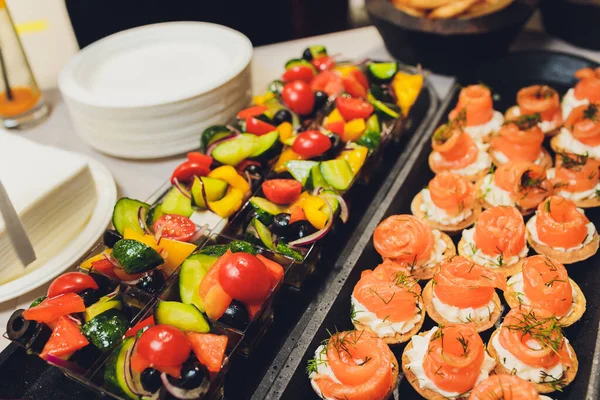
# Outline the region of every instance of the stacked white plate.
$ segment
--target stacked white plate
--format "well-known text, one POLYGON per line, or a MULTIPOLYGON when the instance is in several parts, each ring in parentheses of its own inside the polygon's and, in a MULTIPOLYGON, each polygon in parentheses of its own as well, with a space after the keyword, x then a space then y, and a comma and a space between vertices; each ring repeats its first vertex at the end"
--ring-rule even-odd
POLYGON ((172 22, 139 27, 109 36, 81 50, 64 68, 59 79, 59 86, 77 132, 88 144, 100 151, 117 157, 143 159, 170 156, 199 148, 201 132, 208 126, 230 122, 239 110, 248 105, 251 99, 250 68, 252 45, 248 38, 235 30, 215 24, 195 22, 172 22))

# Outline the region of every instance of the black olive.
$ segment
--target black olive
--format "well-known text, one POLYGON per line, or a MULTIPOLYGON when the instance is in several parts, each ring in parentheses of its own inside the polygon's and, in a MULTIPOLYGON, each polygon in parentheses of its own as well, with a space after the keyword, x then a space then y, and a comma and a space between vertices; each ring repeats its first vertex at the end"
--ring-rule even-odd
POLYGON ((329 138, 331 142, 331 146, 321 157, 325 160, 334 159, 338 154, 344 146, 344 144, 339 135, 333 133, 329 135, 329 138))
POLYGON ((19 309, 14 312, 9 319, 6 329, 7 329, 7 335, 10 340, 17 341, 25 345, 34 335, 36 333, 38 324, 34 321, 27 320, 21 315, 24 311, 23 309, 19 309))
POLYGON ((239 301, 234 299, 224 313, 219 319, 218 322, 235 329, 242 331, 245 329, 249 322, 249 316, 248 311, 245 305, 239 301))
POLYGON ((273 124, 273 121, 268 116, 264 114, 261 114, 255 117, 255 118, 259 120, 269 124, 273 124))
POLYGON ((244 169, 244 171, 248 172, 249 174, 256 175, 261 175, 262 173, 261 167, 255 164, 248 164, 244 169))
POLYGON ((165 280, 163 275, 161 271, 155 269, 140 279, 136 285, 136 287, 148 293, 154 294, 159 292, 165 284, 165 280))
POLYGON ((184 363, 181 369, 181 379, 173 379, 169 378, 171 382, 176 386, 185 389, 189 390, 198 388, 203 385, 208 387, 209 373, 205 366, 195 361, 188 361, 184 363))
POLYGON ((70 360, 85 369, 90 369, 94 364, 102 355, 102 351, 92 344, 88 344, 88 345, 78 350, 71 356, 70 360))
POLYGON ((141 374, 140 379, 142 386, 145 390, 149 392, 154 393, 161 388, 162 384, 161 376, 161 372, 155 369, 151 368, 146 368, 141 374))
POLYGON ((304 59, 309 62, 313 60, 313 55, 310 49, 311 48, 307 48, 303 53, 303 59, 304 59))
POLYGON ((98 302, 101 296, 98 290, 90 289, 86 289, 79 293, 79 296, 83 298, 85 307, 88 307, 97 302, 98 302))
POLYGON ((37 329, 33 336, 26 346, 27 350, 29 350, 34 353, 41 353, 44 347, 52 334, 52 330, 45 324, 38 324, 37 329))
POLYGON ((293 241, 310 235, 316 232, 316 230, 309 222, 305 220, 300 220, 302 221, 297 221, 289 225, 286 236, 282 237, 287 242, 293 241))
POLYGON ((314 93, 315 99, 314 106, 314 110, 317 111, 321 109, 325 105, 327 101, 329 96, 326 92, 321 91, 317 91, 314 93))
POLYGON ((113 247, 115 243, 123 238, 121 234, 115 230, 109 229, 108 229, 104 232, 103 237, 103 241, 106 247, 111 248, 113 247))
POLYGON ((286 213, 281 213, 274 216, 273 221, 270 226, 271 232, 280 237, 285 237, 288 230, 289 224, 290 219, 291 215, 286 213))
POLYGON ((289 110, 285 109, 280 109, 282 110, 277 111, 273 117, 272 122, 273 124, 277 126, 284 122, 288 122, 291 123, 293 118, 291 113, 289 110))
POLYGON ((98 291, 101 296, 105 295, 111 292, 116 288, 116 284, 112 280, 106 276, 100 273, 90 272, 89 274, 94 280, 98 285, 98 291))

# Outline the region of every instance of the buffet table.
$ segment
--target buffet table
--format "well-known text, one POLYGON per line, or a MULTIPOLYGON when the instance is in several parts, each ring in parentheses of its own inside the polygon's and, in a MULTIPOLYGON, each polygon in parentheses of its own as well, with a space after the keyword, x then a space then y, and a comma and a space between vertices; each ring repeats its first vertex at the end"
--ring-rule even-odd
MULTIPOLYGON (((151 195, 153 190, 163 184, 175 166, 181 162, 182 156, 166 158, 156 160, 136 161, 114 158, 99 153, 91 149, 76 135, 65 106, 61 99, 57 89, 46 92, 46 96, 54 110, 47 121, 32 130, 24 131, 23 135, 36 141, 89 155, 103 163, 112 173, 117 184, 120 196, 129 196, 142 199, 151 195)), ((385 48, 382 40, 375 28, 368 27, 348 31, 255 48, 252 69, 252 84, 255 92, 265 87, 270 80, 279 73, 284 62, 300 53, 310 44, 322 44, 341 53, 345 58, 356 59, 367 57, 378 59, 390 59, 389 55, 385 48)), ((513 46, 513 50, 534 49, 542 49, 560 51, 577 54, 600 61, 600 53, 579 49, 539 32, 527 31, 521 34, 513 46)), ((0 325, 3 329, 12 311, 20 305, 28 305, 32 300, 45 292, 45 286, 29 294, 0 305, 0 325)), ((449 91, 453 82, 452 78, 433 74, 430 78, 436 92, 443 98, 449 91)), ((5 348, 9 342, 0 336, 0 350, 5 348)))

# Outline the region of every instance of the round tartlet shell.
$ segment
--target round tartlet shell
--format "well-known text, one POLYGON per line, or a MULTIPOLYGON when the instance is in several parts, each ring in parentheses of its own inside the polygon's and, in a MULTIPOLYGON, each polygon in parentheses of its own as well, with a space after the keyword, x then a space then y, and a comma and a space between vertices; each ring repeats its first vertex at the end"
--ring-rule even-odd
POLYGON ((420 208, 423 203, 422 193, 420 191, 413 199, 411 203, 411 211, 413 215, 427 222, 433 229, 437 229, 450 235, 455 235, 459 233, 464 229, 469 227, 476 221, 482 210, 479 200, 475 200, 472 210, 472 214, 465 220, 457 224, 451 225, 443 225, 427 218, 425 213, 420 208))
MULTIPOLYGON (((460 175, 462 176, 468 180, 472 182, 475 182, 480 179, 484 176, 489 172, 489 168, 486 168, 481 171, 475 174, 469 175, 460 175)), ((437 174, 444 171, 448 171, 453 172, 453 170, 449 169, 440 169, 435 167, 435 163, 433 159, 435 153, 436 152, 432 151, 429 156, 428 159, 429 166, 432 171, 437 174)))
MULTIPOLYGON (((435 266, 430 266, 432 267, 424 269, 419 267, 414 269, 410 272, 411 276, 417 279, 422 280, 428 280, 432 278, 434 274, 435 266)), ((446 244, 446 249, 442 256, 444 259, 456 255, 456 247, 450 236, 443 232, 440 232, 441 238, 446 244)))
MULTIPOLYGON (((571 325, 578 321, 582 317, 585 312, 586 308, 586 299, 583 293, 578 285, 572 279, 568 279, 577 295, 577 300, 574 306, 574 310, 570 315, 566 317, 562 317, 558 319, 560 325, 566 327, 571 325)), ((521 305, 515 292, 510 285, 509 285, 504 293, 504 299, 511 309, 520 307, 521 305)))
MULTIPOLYGON (((496 359, 496 366, 494 370, 495 374, 503 374, 510 375, 511 371, 504 367, 500 362, 498 354, 492 343, 493 338, 499 333, 499 328, 493 332, 488 343, 487 348, 488 354, 492 357, 496 359)), ((565 386, 569 385, 574 380, 578 370, 579 363, 575 352, 570 343, 567 343, 568 349, 571 355, 572 355, 571 360, 573 367, 568 369, 564 374, 565 378, 564 380, 565 386)), ((531 382, 539 393, 550 393, 556 391, 549 383, 537 383, 531 382)))
MULTIPOLYGON (((428 316, 437 323, 444 325, 452 323, 444 318, 435 308, 433 304, 433 281, 429 281, 423 290, 422 296, 428 316)), ((493 301, 496 305, 495 309, 488 320, 482 321, 478 323, 473 322, 476 326, 477 332, 482 332, 492 328, 501 315, 501 302, 499 296, 494 291, 493 297, 493 301)))
MULTIPOLYGON (((519 259, 517 263, 496 268, 490 268, 490 269, 508 277, 518 273, 521 272, 522 268, 523 259, 519 259)), ((458 244, 458 254, 472 260, 470 252, 465 241, 462 237, 458 244)))
MULTIPOLYGON (((486 175, 477 180, 475 184, 476 190, 477 195, 484 209, 487 209, 492 208, 497 206, 488 202, 485 198, 483 193, 481 189, 481 187, 485 178, 488 175, 486 175)), ((537 206, 536 204, 536 207, 529 209, 519 209, 519 210, 523 216, 526 216, 531 214, 536 210, 537 206)), ((514 204, 511 206, 515 206, 514 204)))
MULTIPOLYGON (((411 339, 411 337, 417 334, 421 329, 425 319, 425 315, 426 313, 424 305, 420 313, 421 319, 411 330, 403 334, 397 333, 392 337, 388 337, 380 338, 384 341, 389 345, 399 344, 406 342, 411 339)), ((363 330, 372 334, 378 337, 377 333, 372 330, 367 326, 357 321, 353 320, 352 322, 354 326, 357 330, 363 330)))
POLYGON ((580 249, 568 252, 557 250, 547 245, 541 244, 534 240, 528 229, 526 236, 530 247, 534 249, 536 253, 541 254, 565 264, 571 264, 585 260, 595 255, 598 250, 600 243, 600 239, 597 232, 595 232, 591 242, 587 244, 580 249))

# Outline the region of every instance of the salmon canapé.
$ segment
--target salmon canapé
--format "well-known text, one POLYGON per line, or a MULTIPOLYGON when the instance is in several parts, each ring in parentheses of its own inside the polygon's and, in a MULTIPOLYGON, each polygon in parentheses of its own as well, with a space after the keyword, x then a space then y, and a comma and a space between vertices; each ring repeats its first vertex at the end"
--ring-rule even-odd
POLYGON ((320 346, 315 353, 315 358, 309 362, 308 371, 312 386, 320 397, 330 399, 367 400, 383 400, 388 398, 396 385, 398 378, 398 363, 387 344, 382 340, 365 331, 348 331, 337 333, 331 336, 326 344, 320 346))
POLYGON ((485 346, 473 324, 462 325, 448 324, 414 336, 404 352, 402 359, 402 365, 405 375, 412 386, 422 395, 427 398, 454 397, 465 393, 469 391, 480 382, 486 379, 495 365, 495 361, 486 353, 485 346))
POLYGON ((493 135, 490 144, 490 149, 494 163, 498 165, 504 164, 510 161, 524 161, 541 165, 544 167, 550 167, 552 162, 550 155, 543 149, 542 144, 544 140, 544 134, 537 124, 540 122, 539 114, 521 116, 504 123, 497 134, 493 135))
POLYGON ((512 374, 534 383, 539 393, 548 393, 566 386, 574 379, 578 366, 577 358, 573 349, 564 337, 560 326, 556 318, 540 311, 521 306, 513 309, 506 315, 499 329, 494 332, 488 345, 488 352, 495 357, 498 364, 495 370, 497 374, 512 374))
POLYGON ((582 155, 563 153, 557 153, 556 167, 548 171, 547 174, 551 181, 556 194, 574 201, 579 207, 591 207, 600 205, 598 193, 600 193, 600 161, 590 158, 587 154, 582 155))
POLYGON ((524 215, 532 212, 545 198, 552 194, 553 188, 551 182, 547 179, 546 171, 542 166, 524 161, 511 161, 500 166, 491 174, 489 174, 480 181, 479 186, 479 191, 484 201, 484 207, 508 205, 517 207, 524 215))
POLYGON ((534 385, 530 382, 513 375, 492 375, 477 385, 470 393, 468 400, 542 400, 542 397, 537 391, 534 385))
POLYGON ((373 241, 376 251, 385 259, 389 259, 397 263, 407 265, 412 275, 419 279, 429 279, 433 273, 433 266, 443 258, 455 254, 455 249, 450 237, 437 230, 432 230, 427 223, 414 216, 405 214, 390 216, 379 224, 374 232, 373 241))
POLYGON ((558 153, 587 154, 589 157, 600 160, 600 103, 596 102, 574 108, 565 122, 564 126, 558 136, 552 139, 551 144, 552 148, 558 153))
POLYGON ((593 69, 591 68, 584 68, 579 70, 575 73, 575 77, 579 80, 574 88, 569 89, 563 98, 562 105, 563 119, 567 119, 573 109, 579 106, 586 105, 592 102, 600 102, 600 68, 593 69))
POLYGON ((535 85, 523 88, 517 93, 517 107, 510 108, 506 113, 506 119, 509 120, 522 115, 532 115, 539 114, 541 121, 539 125, 542 130, 545 134, 550 134, 559 133, 555 131, 561 126, 563 121, 560 103, 560 98, 556 90, 546 85, 535 85))
POLYGON ((465 124, 464 131, 472 137, 476 141, 481 142, 485 142, 490 135, 498 130, 504 121, 504 116, 499 112, 494 110, 492 94, 489 88, 480 84, 467 86, 461 89, 457 105, 449 114, 449 119, 454 119, 458 117, 462 110, 465 114, 465 124))
POLYGON ((351 300, 352 308, 351 318, 355 328, 369 331, 384 339, 388 343, 399 343, 407 340, 421 328, 424 317, 423 306, 421 302, 421 288, 415 279, 411 277, 407 269, 396 269, 395 273, 389 266, 384 265, 373 270, 362 271, 361 277, 353 291, 351 300))
POLYGON ((490 328, 500 316, 501 311, 500 300, 495 292, 496 288, 506 290, 506 278, 501 274, 476 264, 472 261, 462 256, 455 256, 443 261, 437 265, 433 279, 426 285, 423 296, 428 313, 433 320, 440 324, 456 323, 460 324, 469 323, 475 324, 479 332, 490 328))

